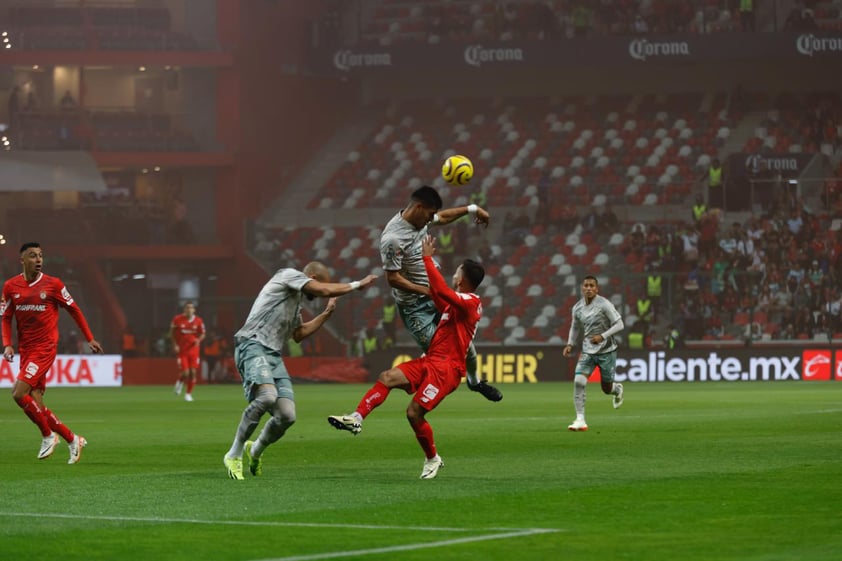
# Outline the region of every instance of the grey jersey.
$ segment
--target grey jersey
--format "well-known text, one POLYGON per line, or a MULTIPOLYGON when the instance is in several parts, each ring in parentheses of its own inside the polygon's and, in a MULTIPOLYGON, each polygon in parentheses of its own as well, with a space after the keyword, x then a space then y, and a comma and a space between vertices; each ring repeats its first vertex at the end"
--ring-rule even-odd
POLYGON ((584 298, 580 299, 572 308, 572 322, 567 343, 575 346, 581 338, 582 342, 582 351, 588 354, 598 354, 610 352, 616 350, 618 345, 612 335, 599 344, 590 343, 590 337, 603 334, 614 324, 622 318, 611 301, 598 295, 587 305, 584 298))
POLYGON ((312 279, 299 271, 288 267, 277 271, 261 290, 254 302, 244 325, 235 335, 235 341, 252 338, 268 348, 281 352, 286 341, 301 323, 301 311, 302 289, 312 279))
MULTIPOLYGON (((380 242, 380 248, 383 270, 388 271, 398 271, 404 278, 413 283, 429 287, 429 283, 423 261, 421 242, 427 234, 427 225, 418 230, 411 224, 402 218, 400 211, 387 224, 381 233, 380 242)), ((405 306, 414 304, 423 295, 393 288, 392 293, 397 304, 405 306)))

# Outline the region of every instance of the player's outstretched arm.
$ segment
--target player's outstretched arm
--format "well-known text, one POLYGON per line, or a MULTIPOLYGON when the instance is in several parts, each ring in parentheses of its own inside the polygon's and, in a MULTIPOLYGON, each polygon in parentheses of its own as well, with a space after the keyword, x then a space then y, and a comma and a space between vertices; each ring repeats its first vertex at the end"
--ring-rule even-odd
POLYGON ((474 222, 487 227, 490 221, 490 214, 484 209, 476 205, 472 204, 465 206, 446 209, 437 212, 438 219, 437 223, 441 225, 448 224, 466 215, 471 215, 474 222))
POLYGON ((368 275, 359 281, 353 281, 349 283, 326 283, 313 279, 306 283, 302 291, 307 294, 319 297, 336 297, 344 295, 356 290, 361 290, 371 285, 378 277, 375 275, 368 275))

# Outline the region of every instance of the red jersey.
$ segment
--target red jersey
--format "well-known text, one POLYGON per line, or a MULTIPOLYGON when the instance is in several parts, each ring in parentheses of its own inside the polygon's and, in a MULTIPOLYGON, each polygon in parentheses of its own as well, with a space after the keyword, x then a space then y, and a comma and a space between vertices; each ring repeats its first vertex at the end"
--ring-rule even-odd
POLYGON ((171 323, 172 332, 175 342, 179 349, 179 352, 183 353, 195 347, 197 342, 201 336, 205 334, 205 327, 202 319, 195 314, 192 319, 188 319, 185 314, 178 314, 173 319, 171 323))
POLYGON ((20 355, 29 350, 40 349, 44 350, 57 347, 59 337, 58 326, 58 313, 59 307, 65 308, 74 320, 88 343, 94 339, 83 313, 59 278, 40 273, 32 283, 28 282, 22 273, 6 281, 3 288, 2 297, 4 303, 2 309, 2 339, 4 347, 12 345, 12 318, 14 317, 17 326, 19 349, 20 355))
POLYGON ((424 257, 424 264, 429 280, 431 296, 437 308, 441 313, 441 318, 429 345, 426 356, 432 359, 442 359, 451 360, 464 365, 465 358, 468 348, 476 333, 479 320, 482 314, 482 306, 480 298, 475 293, 464 293, 456 292, 448 286, 431 257, 424 257))

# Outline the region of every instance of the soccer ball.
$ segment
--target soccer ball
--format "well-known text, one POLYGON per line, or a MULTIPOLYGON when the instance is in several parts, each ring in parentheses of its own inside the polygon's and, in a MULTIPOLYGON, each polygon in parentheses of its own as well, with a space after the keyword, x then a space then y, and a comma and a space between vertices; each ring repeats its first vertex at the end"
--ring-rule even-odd
POLYGON ((447 183, 454 185, 464 185, 468 183, 473 176, 474 170, 471 160, 462 155, 454 155, 446 159, 442 167, 442 176, 447 183))

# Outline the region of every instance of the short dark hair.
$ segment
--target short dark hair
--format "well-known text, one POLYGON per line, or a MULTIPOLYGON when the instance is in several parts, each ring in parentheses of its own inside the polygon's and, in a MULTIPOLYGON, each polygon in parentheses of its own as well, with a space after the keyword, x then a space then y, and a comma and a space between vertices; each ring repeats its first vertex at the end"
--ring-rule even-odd
POLYGON ((465 259, 461 265, 464 276, 473 287, 474 290, 480 285, 483 280, 485 275, 485 271, 483 267, 479 262, 469 259, 465 259))
POLYGON ((23 253, 27 250, 33 248, 39 248, 41 247, 39 243, 37 242, 27 242, 22 245, 20 249, 19 253, 23 253))
POLYGON ((443 207, 443 202, 438 192, 432 187, 427 185, 423 185, 412 193, 411 200, 422 204, 428 207, 435 208, 436 211, 443 207))
POLYGON ((582 282, 584 283, 584 281, 589 280, 593 280, 597 286, 599 285, 599 281, 598 280, 595 276, 591 275, 588 275, 584 277, 582 282))

